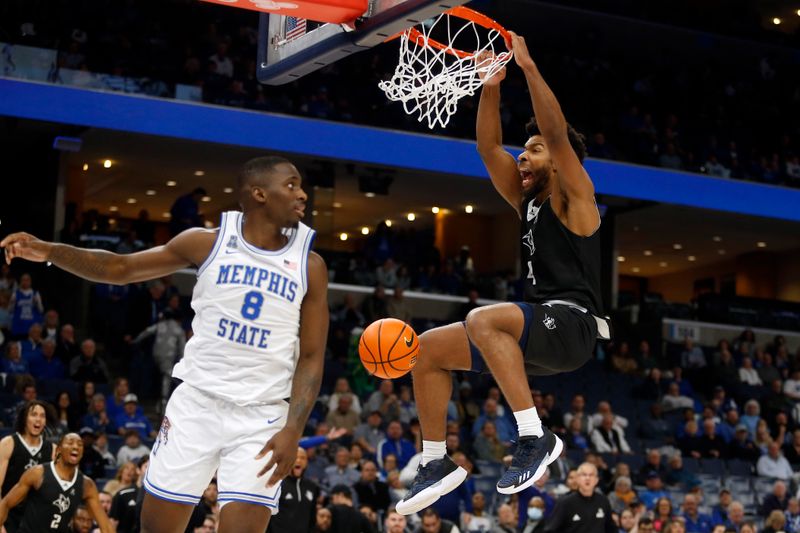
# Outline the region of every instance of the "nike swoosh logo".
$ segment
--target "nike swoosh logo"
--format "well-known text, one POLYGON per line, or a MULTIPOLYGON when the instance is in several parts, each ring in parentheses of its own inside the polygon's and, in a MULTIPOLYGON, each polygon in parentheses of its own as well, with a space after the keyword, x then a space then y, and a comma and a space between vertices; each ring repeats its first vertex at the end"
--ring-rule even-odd
POLYGON ((405 337, 404 336, 404 341, 407 347, 411 347, 413 343, 414 337, 413 332, 410 339, 405 337))
POLYGON ((236 253, 239 250, 236 250, 226 249, 225 253, 228 254, 236 253))
POLYGON ((274 423, 283 417, 279 416, 271 420, 268 419, 267 421, 270 425, 274 423))

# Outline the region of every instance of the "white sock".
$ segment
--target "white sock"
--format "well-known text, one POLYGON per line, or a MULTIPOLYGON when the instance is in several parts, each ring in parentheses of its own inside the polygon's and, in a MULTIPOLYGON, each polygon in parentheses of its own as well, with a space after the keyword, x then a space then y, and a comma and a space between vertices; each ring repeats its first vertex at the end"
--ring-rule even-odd
POLYGON ((543 436, 542 424, 535 407, 530 408, 522 411, 516 411, 513 413, 517 422, 519 437, 529 436, 534 436, 539 437, 543 436))
POLYGON ((431 461, 441 459, 446 455, 446 441, 433 441, 423 440, 422 445, 423 449, 422 454, 421 465, 423 466, 427 465, 431 461))

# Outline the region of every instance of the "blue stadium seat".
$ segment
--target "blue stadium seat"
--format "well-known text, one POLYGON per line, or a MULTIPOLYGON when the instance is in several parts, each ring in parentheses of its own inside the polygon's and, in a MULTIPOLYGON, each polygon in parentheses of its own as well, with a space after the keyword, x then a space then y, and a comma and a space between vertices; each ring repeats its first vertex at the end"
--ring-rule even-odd
POLYGON ((115 456, 116 456, 120 448, 124 445, 124 438, 118 435, 108 434, 108 440, 109 444, 108 447, 109 451, 115 456))
POLYGON ((691 457, 683 457, 682 461, 685 469, 689 472, 693 473, 697 473, 701 471, 700 463, 697 458, 691 457))
POLYGON ((109 479, 113 479, 116 475, 117 471, 117 467, 113 466, 106 466, 105 469, 105 477, 109 479))
POLYGON ((751 463, 737 459, 727 461, 727 467, 729 475, 738 476, 747 476, 751 475, 753 471, 753 467, 751 463))
POLYGON ((724 465, 722 459, 709 458, 705 458, 700 463, 700 470, 702 473, 714 475, 722 477, 724 473, 724 465))
POLYGON ((78 383, 68 379, 51 379, 47 380, 42 380, 37 383, 37 391, 41 396, 55 400, 57 396, 60 392, 65 391, 69 393, 72 403, 77 402, 79 396, 78 393, 78 383))

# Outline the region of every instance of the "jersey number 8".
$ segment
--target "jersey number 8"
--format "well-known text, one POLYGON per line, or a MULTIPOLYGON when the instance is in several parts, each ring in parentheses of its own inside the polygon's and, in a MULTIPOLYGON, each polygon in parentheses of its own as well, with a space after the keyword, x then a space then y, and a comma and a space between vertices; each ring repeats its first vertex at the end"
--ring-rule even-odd
POLYGON ((259 317, 264 300, 264 296, 258 291, 250 291, 245 295, 243 304, 241 309, 241 313, 243 317, 249 320, 255 320, 259 317))

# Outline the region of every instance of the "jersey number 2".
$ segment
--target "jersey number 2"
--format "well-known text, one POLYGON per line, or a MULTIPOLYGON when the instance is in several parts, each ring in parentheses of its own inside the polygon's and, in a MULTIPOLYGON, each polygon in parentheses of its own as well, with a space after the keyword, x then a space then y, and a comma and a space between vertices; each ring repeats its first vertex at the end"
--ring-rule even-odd
POLYGON ((59 514, 54 514, 50 526, 51 529, 58 529, 62 516, 59 514))
POLYGON ((256 320, 260 315, 262 306, 264 302, 264 295, 257 291, 250 291, 245 295, 241 311, 243 317, 249 320, 256 320))

